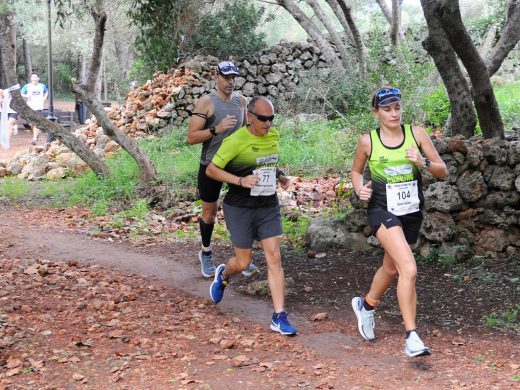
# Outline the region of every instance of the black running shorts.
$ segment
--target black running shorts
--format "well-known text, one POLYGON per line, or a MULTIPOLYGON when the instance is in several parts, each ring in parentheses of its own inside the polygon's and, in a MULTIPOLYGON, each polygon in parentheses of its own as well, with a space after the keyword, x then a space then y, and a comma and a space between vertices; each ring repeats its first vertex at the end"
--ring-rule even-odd
POLYGON ((423 218, 421 211, 401 216, 396 216, 383 208, 377 207, 369 210, 368 211, 367 219, 374 235, 382 224, 388 229, 395 226, 401 226, 403 230, 407 243, 411 245, 415 244, 417 242, 423 218))
POLYGON ((215 180, 207 176, 206 173, 207 165, 200 164, 198 175, 198 195, 201 200, 208 203, 213 203, 218 201, 220 193, 223 183, 215 180))

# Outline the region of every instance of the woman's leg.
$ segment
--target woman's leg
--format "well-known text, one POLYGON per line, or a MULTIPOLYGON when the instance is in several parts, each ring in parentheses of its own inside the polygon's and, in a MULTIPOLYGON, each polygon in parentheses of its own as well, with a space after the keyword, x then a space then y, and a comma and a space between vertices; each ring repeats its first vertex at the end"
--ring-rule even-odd
POLYGON ((414 330, 416 326, 416 291, 415 287, 417 271, 415 260, 413 254, 409 245, 406 241, 402 228, 399 226, 395 226, 388 229, 383 225, 377 231, 376 236, 385 251, 385 256, 383 265, 377 272, 372 283, 369 296, 376 300, 383 294, 393 279, 395 270, 396 270, 398 275, 397 292, 397 296, 406 331, 414 330))

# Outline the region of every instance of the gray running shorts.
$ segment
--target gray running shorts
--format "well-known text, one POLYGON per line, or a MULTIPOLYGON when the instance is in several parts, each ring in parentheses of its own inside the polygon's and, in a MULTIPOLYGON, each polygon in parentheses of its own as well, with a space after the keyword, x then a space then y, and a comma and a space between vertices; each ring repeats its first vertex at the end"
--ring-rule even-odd
POLYGON ((223 208, 226 224, 231 236, 231 241, 236 248, 245 249, 251 248, 255 239, 260 241, 266 239, 282 235, 282 225, 280 209, 278 205, 262 208, 251 208, 230 206, 224 203, 223 208))

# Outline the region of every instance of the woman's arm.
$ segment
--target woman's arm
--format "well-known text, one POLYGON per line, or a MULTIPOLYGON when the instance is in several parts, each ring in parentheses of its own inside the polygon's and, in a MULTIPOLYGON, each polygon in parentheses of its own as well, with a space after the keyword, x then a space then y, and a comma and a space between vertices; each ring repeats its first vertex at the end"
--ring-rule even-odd
POLYGON ((423 157, 417 149, 411 148, 407 150, 407 157, 416 165, 421 168, 427 169, 437 178, 446 178, 448 174, 446 166, 444 162, 440 157, 430 138, 422 127, 414 126, 412 130, 415 137, 426 157, 423 157), (427 158, 430 162, 430 167, 424 167, 427 158))
POLYGON ((359 140, 356 150, 356 154, 353 165, 351 169, 351 178, 354 189, 356 193, 361 200, 367 200, 372 196, 371 181, 364 185, 363 182, 363 172, 370 152, 371 146, 370 138, 369 134, 363 134, 359 140))

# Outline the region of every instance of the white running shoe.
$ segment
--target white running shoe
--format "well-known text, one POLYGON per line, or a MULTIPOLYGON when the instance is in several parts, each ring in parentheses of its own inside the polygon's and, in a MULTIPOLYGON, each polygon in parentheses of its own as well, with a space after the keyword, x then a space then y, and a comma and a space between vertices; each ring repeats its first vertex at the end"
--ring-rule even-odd
POLYGON ((412 331, 406 340, 404 350, 405 354, 410 357, 423 356, 430 355, 431 353, 430 348, 426 347, 420 338, 415 331, 412 331))
POLYGON ((358 329, 363 338, 369 341, 375 340, 375 333, 374 335, 375 323, 374 318, 375 310, 366 310, 364 307, 364 299, 361 297, 356 297, 352 299, 352 307, 357 318, 358 325, 358 329))

